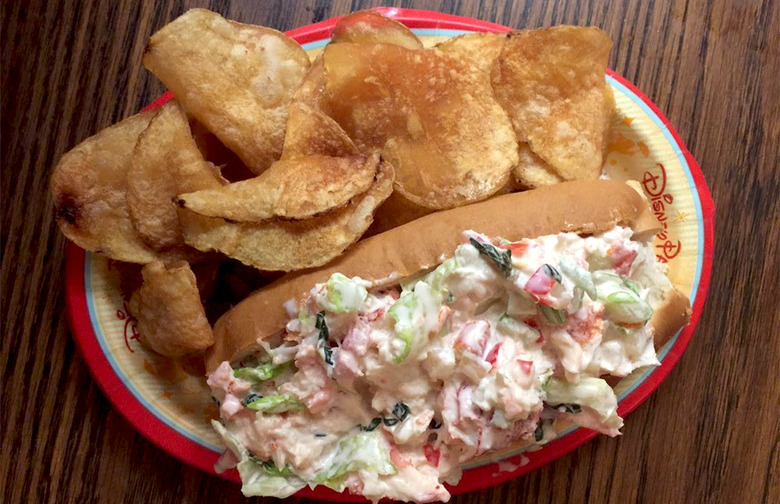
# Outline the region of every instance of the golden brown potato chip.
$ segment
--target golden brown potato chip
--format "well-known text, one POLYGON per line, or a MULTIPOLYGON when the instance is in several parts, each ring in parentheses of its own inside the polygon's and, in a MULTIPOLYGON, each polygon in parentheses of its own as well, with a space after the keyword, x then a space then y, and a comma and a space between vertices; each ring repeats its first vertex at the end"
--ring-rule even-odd
POLYGON ((475 32, 451 38, 443 42, 436 45, 435 48, 450 55, 456 55, 466 59, 478 67, 489 75, 493 72, 505 43, 509 35, 506 33, 483 33, 475 32))
POLYGON ((300 221, 271 221, 260 223, 233 223, 217 218, 209 218, 205 221, 198 221, 184 227, 184 232, 187 243, 201 250, 217 250, 248 265, 267 271, 290 271, 323 265, 339 255, 365 232, 373 220, 373 211, 392 193, 393 169, 388 163, 381 163, 374 183, 370 189, 343 208, 323 215, 300 221))
POLYGON ((323 62, 321 53, 314 61, 298 87, 293 94, 293 103, 302 103, 310 107, 327 115, 330 113, 327 104, 325 75, 323 62))
POLYGON ((417 205, 435 209, 448 208, 487 198, 506 183, 511 167, 517 163, 517 142, 507 115, 494 99, 488 76, 462 59, 434 50, 419 51, 388 44, 374 45, 342 43, 327 46, 323 56, 330 113, 362 150, 381 149, 382 155, 396 170, 396 190, 417 205))
POLYGON ((60 228, 65 236, 84 249, 102 253, 110 258, 122 261, 143 264, 157 259, 156 253, 143 242, 133 226, 126 204, 127 172, 137 139, 156 113, 152 111, 132 116, 112 126, 85 140, 63 156, 55 168, 51 180, 51 187, 57 220, 60 228))
POLYGON ((156 261, 148 264, 142 269, 143 283, 139 290, 132 296, 129 307, 131 312, 138 320, 138 331, 142 342, 161 355, 173 358, 180 357, 186 354, 205 349, 214 343, 214 337, 201 302, 194 274, 186 262, 179 262, 166 267, 162 262, 156 261))
POLYGON ((564 181, 549 165, 533 152, 527 142, 519 142, 519 159, 518 163, 512 170, 513 175, 515 180, 525 188, 536 188, 547 185, 552 185, 564 181))
POLYGON ((204 160, 192 136, 186 115, 175 99, 159 108, 145 130, 141 133, 135 146, 127 174, 127 201, 130 217, 137 231, 146 244, 157 250, 184 244, 174 198, 179 193, 221 187, 223 182, 216 168, 210 163, 204 160))
POLYGON ((286 160, 315 155, 337 157, 358 156, 360 152, 344 130, 331 118, 319 111, 304 103, 294 103, 290 107, 289 118, 287 124, 283 150, 281 159, 286 160))
POLYGON ((422 43, 406 26, 375 11, 359 11, 343 17, 338 21, 333 30, 331 37, 333 43, 345 42, 370 44, 377 43, 382 43, 398 45, 410 49, 423 49, 422 43))
POLYGON ((311 156, 289 160, 279 160, 261 175, 255 178, 235 183, 216 189, 203 190, 179 195, 179 205, 197 214, 210 217, 218 217, 237 222, 257 222, 276 217, 287 219, 303 219, 344 206, 354 197, 363 193, 372 185, 380 161, 378 154, 367 157, 338 158, 325 156, 311 156))
POLYGON ((256 175, 249 170, 235 153, 229 149, 212 133, 201 123, 193 118, 189 118, 190 127, 193 138, 204 159, 215 165, 219 170, 222 177, 231 182, 252 178, 256 175))
POLYGON ((527 141, 532 151, 548 164, 565 180, 598 178, 603 162, 602 155, 607 118, 605 114, 605 75, 607 60, 612 42, 604 32, 596 28, 559 26, 551 28, 513 32, 502 50, 497 70, 493 75, 493 84, 497 99, 509 114, 519 141, 527 141))
POLYGON ((236 153, 251 170, 259 174, 281 155, 288 103, 309 66, 309 60, 304 50, 293 40, 280 32, 268 28, 229 21, 210 11, 193 8, 152 35, 143 58, 143 64, 173 92, 189 114, 201 122, 227 146, 236 153))

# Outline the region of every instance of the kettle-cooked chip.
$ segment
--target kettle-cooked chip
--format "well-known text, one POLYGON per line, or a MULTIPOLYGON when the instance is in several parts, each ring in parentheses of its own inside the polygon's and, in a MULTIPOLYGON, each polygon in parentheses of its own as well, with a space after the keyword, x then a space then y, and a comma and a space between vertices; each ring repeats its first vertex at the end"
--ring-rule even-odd
POLYGON ((505 43, 509 35, 508 33, 488 33, 476 32, 462 35, 446 40, 436 45, 435 48, 449 54, 462 57, 478 67, 489 75, 493 72, 505 43))
POLYGON ((223 182, 215 167, 210 163, 204 160, 192 136, 186 115, 175 99, 158 108, 147 128, 141 133, 134 149, 127 174, 127 202, 130 216, 136 229, 146 244, 157 250, 178 245, 184 245, 174 198, 179 193, 221 187, 223 182))
POLYGON ((393 167, 386 163, 381 163, 375 180, 370 189, 341 209, 308 219, 297 221, 270 221, 258 223, 236 223, 217 218, 208 218, 190 222, 183 227, 187 243, 201 250, 217 250, 248 265, 267 271, 290 271, 323 265, 339 255, 362 235, 371 224, 375 209, 392 193, 393 167))
POLYGON ((525 188, 534 188, 561 183, 563 180, 547 163, 534 153, 526 142, 520 142, 519 147, 519 159, 518 163, 512 170, 513 175, 515 180, 525 188))
POLYGON ((435 50, 410 50, 396 45, 339 43, 328 45, 323 54, 329 113, 344 129, 362 150, 381 149, 383 157, 396 169, 396 189, 417 205, 435 209, 450 208, 487 198, 506 183, 511 167, 517 163, 517 142, 507 115, 495 100, 487 74, 460 59, 435 50))
POLYGON ((138 330, 141 341, 158 353, 164 356, 174 358, 205 349, 214 343, 214 337, 202 304, 195 277, 188 263, 184 262, 174 263, 167 267, 162 262, 156 261, 145 265, 142 271, 143 282, 139 290, 134 293, 130 301, 129 310, 138 320, 138 330))
POLYGON ((255 176, 238 157, 234 152, 229 149, 212 133, 201 123, 193 118, 189 118, 190 129, 194 140, 203 158, 216 166, 219 170, 221 176, 230 182, 248 179, 255 176))
POLYGON ((228 21, 215 13, 201 9, 192 9, 164 27, 152 36, 143 58, 143 64, 163 82, 176 96, 187 112, 201 122, 227 146, 237 154, 250 169, 259 174, 280 157, 289 102, 294 91, 309 67, 309 59, 304 50, 292 39, 274 29, 228 21))
POLYGON ((64 235, 84 249, 99 252, 115 260, 144 264, 156 259, 156 253, 143 242, 133 226, 126 204, 127 172, 137 139, 156 113, 152 111, 132 116, 86 139, 62 157, 52 173, 51 186, 57 221, 64 235))
POLYGON ((282 160, 291 159, 315 155, 338 157, 357 156, 360 152, 348 135, 334 120, 321 112, 304 103, 294 102, 291 106, 285 134, 284 147, 282 153, 282 160))
POLYGON ((528 142, 532 151, 565 180, 598 178, 603 164, 604 133, 608 122, 605 87, 605 75, 607 60, 613 42, 601 29, 567 26, 523 31, 512 33, 504 46, 492 79, 496 97, 511 118, 518 140, 528 142))
POLYGON ((179 195, 179 205, 202 216, 218 217, 237 222, 257 222, 276 217, 287 219, 304 219, 342 207, 355 197, 365 192, 372 185, 380 161, 377 153, 366 158, 361 156, 339 158, 316 155, 288 160, 277 161, 259 177, 216 188, 179 195))
POLYGON ((345 16, 339 20, 333 29, 331 39, 333 43, 345 42, 370 44, 377 43, 395 44, 410 49, 422 49, 423 45, 410 29, 403 24, 374 11, 360 11, 345 16))

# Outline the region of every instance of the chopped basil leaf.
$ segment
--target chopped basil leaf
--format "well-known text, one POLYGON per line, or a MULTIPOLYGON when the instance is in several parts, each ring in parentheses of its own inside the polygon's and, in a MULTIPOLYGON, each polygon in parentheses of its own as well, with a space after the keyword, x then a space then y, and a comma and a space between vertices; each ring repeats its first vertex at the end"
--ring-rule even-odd
POLYGON ((397 402, 394 406, 392 413, 399 421, 403 421, 409 415, 410 409, 405 403, 401 402, 397 402))
POLYGON ((544 429, 543 422, 540 421, 537 425, 537 426, 534 432, 534 437, 535 441, 539 442, 540 440, 541 442, 544 437, 544 429))
POLYGON ((272 476, 291 476, 292 473, 289 467, 285 467, 281 470, 277 468, 275 464, 271 461, 262 460, 255 455, 251 453, 247 456, 251 461, 261 466, 264 472, 272 476))
POLYGON ((329 339, 329 331, 325 319, 325 311, 321 311, 316 314, 315 328, 319 330, 319 340, 327 342, 329 339))
POLYGON ((327 345, 326 344, 323 348, 324 358, 326 363, 330 365, 333 365, 332 352, 332 348, 331 348, 327 345))
POLYGON ((325 311, 321 311, 316 314, 315 328, 319 330, 319 334, 318 341, 322 342, 323 346, 323 356, 327 364, 333 365, 332 350, 328 343, 329 339, 329 332, 325 318, 325 311))
POLYGON ((557 269, 552 266, 548 264, 543 264, 542 268, 545 274, 552 278, 558 283, 562 283, 562 278, 560 273, 557 269))
POLYGON ((241 400, 241 405, 246 406, 251 403, 257 400, 262 398, 264 396, 251 392, 245 398, 241 400))
POLYGON ((551 323, 558 326, 563 325, 565 321, 565 316, 563 311, 552 308, 544 305, 540 305, 540 309, 545 318, 551 323))
POLYGON ((382 418, 380 417, 376 417, 371 420, 371 421, 368 426, 359 425, 360 430, 368 432, 375 430, 380 424, 382 422, 382 418))
POLYGON ((491 244, 480 242, 473 238, 470 238, 470 243, 482 254, 491 259, 505 277, 510 277, 512 269, 511 256, 511 250, 500 250, 491 244))
POLYGON ((402 402, 398 402, 394 406, 392 413, 394 417, 388 417, 380 416, 373 418, 368 426, 358 425, 359 428, 363 431, 373 431, 382 423, 388 427, 394 426, 403 421, 408 415, 410 411, 409 407, 402 402))

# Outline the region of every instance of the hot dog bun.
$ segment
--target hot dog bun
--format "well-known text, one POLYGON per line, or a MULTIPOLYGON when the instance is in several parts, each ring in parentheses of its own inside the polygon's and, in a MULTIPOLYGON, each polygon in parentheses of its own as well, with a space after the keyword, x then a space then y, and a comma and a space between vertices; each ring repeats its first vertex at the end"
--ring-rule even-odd
MULTIPOLYGON (((251 295, 221 317, 214 327, 216 344, 206 353, 206 363, 209 373, 223 361, 233 361, 256 349, 258 339, 269 337, 283 328, 287 320, 284 303, 291 299, 300 300, 315 284, 327 281, 331 274, 338 272, 350 277, 358 276, 373 283, 377 287, 393 284, 406 277, 436 266, 451 256, 462 241, 462 231, 471 229, 489 236, 502 237, 512 241, 562 232, 593 234, 607 231, 618 225, 632 228, 639 239, 648 239, 660 229, 644 197, 626 183, 604 180, 566 182, 525 192, 509 194, 478 203, 432 214, 359 242, 334 261, 322 268, 290 274, 251 295)), ((682 325, 680 315, 687 312, 687 297, 675 294, 668 297, 671 308, 658 311, 669 314, 669 321, 659 319, 655 336, 660 339, 682 325)))

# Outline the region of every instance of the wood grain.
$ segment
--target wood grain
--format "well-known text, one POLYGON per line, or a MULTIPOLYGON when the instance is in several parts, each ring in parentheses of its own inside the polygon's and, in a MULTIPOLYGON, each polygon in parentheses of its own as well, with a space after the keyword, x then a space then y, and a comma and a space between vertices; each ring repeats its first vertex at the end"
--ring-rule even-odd
MULTIPOLYGON (((622 438, 599 438, 542 469, 495 488, 456 497, 453 502, 473 504, 490 502, 575 503, 780 502, 780 310, 777 306, 780 264, 780 4, 777 0, 550 1, 432 1, 393 1, 393 5, 457 13, 522 28, 562 23, 591 24, 604 28, 616 42, 610 65, 644 91, 664 111, 700 163, 718 207, 714 275, 703 317, 685 356, 661 388, 629 417, 622 438)), ((2 2, 2 74, 0 104, 2 115, 2 261, 1 284, 0 425, 0 502, 243 502, 238 486, 183 465, 145 440, 113 409, 92 380, 69 335, 64 306, 64 239, 55 228, 46 185, 55 160, 80 140, 143 107, 163 89, 141 66, 141 54, 149 35, 189 7, 207 7, 233 19, 287 29, 379 3, 358 1, 64 1, 19 0, 2 2)))

